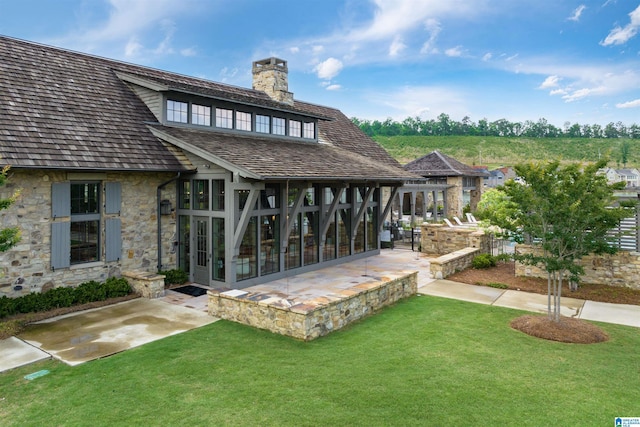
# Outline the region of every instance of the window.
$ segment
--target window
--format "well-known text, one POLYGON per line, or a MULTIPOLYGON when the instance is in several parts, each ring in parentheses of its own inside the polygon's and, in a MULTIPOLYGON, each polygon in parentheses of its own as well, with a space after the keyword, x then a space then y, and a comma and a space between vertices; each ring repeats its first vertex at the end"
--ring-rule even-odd
POLYGON ((71 183, 71 213, 70 236, 70 265, 96 261, 100 259, 99 247, 100 225, 100 183, 71 183))
POLYGON ((236 112, 236 130, 250 131, 252 130, 251 117, 251 113, 241 112, 236 112))
POLYGON ((256 132, 263 133, 270 133, 270 118, 269 116, 259 115, 260 114, 256 115, 256 132))
POLYGON ((193 180, 193 186, 195 197, 193 209, 200 210, 209 210, 209 180, 193 180))
POLYGON ((233 110, 228 109, 216 108, 216 127, 225 128, 229 129, 233 128, 233 110))
POLYGON ((192 104, 192 124, 198 125, 211 126, 211 108, 207 106, 192 104))
POLYGON ((301 137, 301 123, 300 121, 290 120, 289 123, 289 136, 296 137, 301 137))
POLYGON ((286 133, 286 122, 284 118, 274 117, 273 120, 273 128, 272 133, 276 135, 285 135, 286 133))
POLYGON ((121 208, 121 186, 119 182, 82 181, 53 182, 51 191, 52 207, 51 240, 51 269, 65 268, 75 265, 103 260, 107 262, 120 260, 122 248, 120 212, 121 208))
POLYGON ((224 210, 225 206, 224 198, 225 196, 225 182, 224 179, 212 180, 212 191, 213 197, 212 206, 212 210, 220 211, 224 210))
POLYGON ((304 138, 313 139, 315 138, 315 123, 311 122, 306 122, 304 123, 303 132, 303 136, 304 138))
POLYGON ((167 120, 169 121, 181 123, 188 123, 188 104, 184 102, 175 101, 171 100, 167 100, 167 120))

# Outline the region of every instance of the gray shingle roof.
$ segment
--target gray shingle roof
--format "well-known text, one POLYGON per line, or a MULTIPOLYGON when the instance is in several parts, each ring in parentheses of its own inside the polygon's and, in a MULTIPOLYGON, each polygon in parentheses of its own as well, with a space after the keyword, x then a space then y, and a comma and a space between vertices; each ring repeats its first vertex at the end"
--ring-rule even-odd
POLYGON ((294 141, 266 136, 262 137, 249 133, 244 135, 157 125, 151 127, 162 137, 172 141, 176 139, 204 152, 210 153, 224 164, 233 164, 245 176, 263 180, 300 179, 361 181, 369 180, 394 182, 415 179, 414 175, 394 166, 387 165, 370 158, 356 154, 345 149, 331 144, 303 141, 294 141))
POLYGON ((466 165, 451 157, 445 155, 436 150, 431 153, 406 164, 403 169, 425 177, 467 176, 480 177, 490 176, 489 174, 480 170, 475 169, 470 166, 466 165))
POLYGON ((202 131, 162 126, 158 128, 195 147, 206 147, 212 154, 256 175, 264 177, 303 177, 351 179, 381 179, 394 181, 416 177, 407 172, 380 146, 365 135, 339 110, 298 101, 292 106, 275 102, 262 92, 223 84, 0 36, 0 160, 15 167, 96 170, 167 171, 183 171, 194 169, 181 150, 155 136, 148 125, 158 121, 144 103, 116 74, 125 73, 153 81, 171 88, 237 102, 289 111, 319 118, 318 137, 323 144, 236 135, 212 131, 202 131))

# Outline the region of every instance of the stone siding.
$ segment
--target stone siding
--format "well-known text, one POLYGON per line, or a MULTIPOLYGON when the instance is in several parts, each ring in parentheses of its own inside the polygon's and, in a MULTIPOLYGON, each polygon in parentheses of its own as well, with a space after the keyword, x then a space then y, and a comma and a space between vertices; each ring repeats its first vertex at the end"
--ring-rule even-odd
POLYGON ((459 271, 461 271, 471 266, 474 257, 480 253, 480 249, 476 248, 465 248, 439 257, 434 259, 430 259, 430 273, 432 278, 439 279, 445 278, 459 271))
POLYGON ((355 321, 372 314, 380 309, 417 293, 417 271, 386 282, 364 283, 358 286, 359 291, 348 297, 319 306, 307 305, 303 303, 288 307, 280 306, 273 298, 260 301, 253 300, 250 293, 239 291, 222 292, 209 291, 209 314, 218 317, 299 339, 309 341, 338 330, 355 321))
POLYGON ((475 248, 479 249, 479 253, 491 253, 491 245, 490 236, 480 228, 464 227, 451 227, 441 224, 434 224, 424 223, 421 227, 421 251, 426 254, 442 255, 466 248, 475 248))
MULTIPOLYGON (((592 284, 603 284, 615 286, 626 287, 640 290, 640 253, 634 252, 621 251, 613 255, 591 255, 583 257, 580 263, 584 268, 585 274, 581 276, 581 283, 592 284)), ((516 263, 516 275, 547 278, 547 273, 543 268, 516 263)), ((532 253, 536 248, 526 245, 517 245, 516 252, 522 254, 532 253)))
MULTIPOLYGON (((33 292, 42 292, 52 288, 64 286, 76 286, 85 281, 94 280, 101 282, 110 277, 120 277, 123 270, 157 271, 157 186, 171 179, 175 174, 157 173, 101 173, 103 182, 121 182, 121 209, 120 216, 122 237, 122 255, 120 260, 112 262, 102 261, 77 265, 67 268, 51 270, 51 229, 52 219, 51 190, 53 182, 67 181, 72 175, 65 172, 55 171, 11 169, 9 184, 0 188, 0 197, 7 197, 20 189, 20 194, 16 202, 8 209, 0 211, 1 227, 18 227, 22 235, 21 243, 0 255, 0 296, 16 297, 33 292)), ((173 243, 176 239, 176 222, 174 214, 162 216, 163 269, 175 267, 176 256, 173 252, 173 243)), ((161 199, 169 199, 175 208, 176 183, 171 183, 162 190, 161 199)), ((101 221, 102 242, 104 242, 105 222, 101 221)), ((104 259, 104 243, 102 243, 102 259, 104 259)), ((103 219, 114 215, 103 215, 103 219)))
POLYGON ((138 271, 126 271, 121 274, 126 278, 134 291, 142 297, 152 299, 161 297, 165 295, 165 284, 164 280, 166 276, 150 272, 138 271))

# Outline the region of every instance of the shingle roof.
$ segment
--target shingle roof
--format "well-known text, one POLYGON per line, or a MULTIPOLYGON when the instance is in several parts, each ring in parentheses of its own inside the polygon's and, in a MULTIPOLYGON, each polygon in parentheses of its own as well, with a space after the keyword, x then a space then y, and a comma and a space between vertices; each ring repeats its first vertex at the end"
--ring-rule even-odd
POLYGON ((244 176, 264 180, 300 179, 361 181, 368 180, 393 182, 415 179, 414 175, 399 168, 381 163, 372 158, 356 154, 345 149, 331 144, 303 141, 294 141, 266 136, 262 137, 248 133, 244 135, 157 125, 159 126, 150 126, 160 137, 177 143, 182 142, 212 155, 222 164, 233 164, 244 176))
POLYGON ((436 150, 431 153, 404 165, 404 169, 425 177, 467 176, 484 177, 490 175, 487 173, 473 168, 473 167, 466 165, 451 157, 445 155, 436 150))
POLYGON ((10 164, 14 167, 98 170, 182 171, 194 169, 181 150, 155 136, 148 126, 158 121, 144 103, 116 74, 129 74, 180 90, 228 100, 298 113, 320 118, 317 131, 320 143, 279 141, 275 138, 253 138, 218 132, 161 127, 187 143, 212 150, 212 155, 226 158, 240 169, 245 168, 260 176, 271 177, 289 175, 323 178, 382 179, 396 180, 417 178, 405 171, 383 148, 368 137, 337 109, 297 101, 291 106, 273 101, 264 92, 231 86, 191 77, 0 36, 0 162, 10 164), (267 165, 278 162, 278 168, 267 165), (274 157, 276 147, 280 155, 274 157))

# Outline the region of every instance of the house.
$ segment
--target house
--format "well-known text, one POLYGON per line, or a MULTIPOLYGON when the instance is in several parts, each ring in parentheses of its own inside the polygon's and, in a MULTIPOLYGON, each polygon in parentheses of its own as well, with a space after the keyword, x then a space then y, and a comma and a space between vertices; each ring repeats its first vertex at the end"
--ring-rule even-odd
POLYGON ((463 210, 467 204, 473 212, 481 196, 484 178, 488 175, 485 171, 475 169, 456 160, 436 150, 405 165, 404 169, 426 179, 422 182, 410 182, 400 189, 397 204, 399 204, 399 211, 403 212, 406 205, 410 206, 412 224, 416 215, 416 207, 426 218, 430 212, 432 218, 437 219, 443 217, 462 216, 463 210))
POLYGON ((296 100, 288 88, 288 62, 275 57, 253 62, 253 89, 242 88, 0 36, 0 154, 2 163, 11 166, 10 184, 0 189, 4 197, 20 189, 18 202, 1 213, 3 227, 20 227, 23 236, 19 245, 0 255, 0 295, 15 296, 119 275, 128 270, 153 272, 178 267, 188 272, 192 281, 217 288, 240 288, 379 253, 381 224, 391 205, 381 197, 383 189, 393 196, 405 181, 417 177, 404 169, 381 147, 365 135, 339 110, 296 100))
POLYGON ((615 169, 607 167, 603 169, 599 170, 599 173, 605 175, 609 183, 625 182, 627 188, 631 188, 640 187, 640 171, 634 168, 626 169, 615 169))

